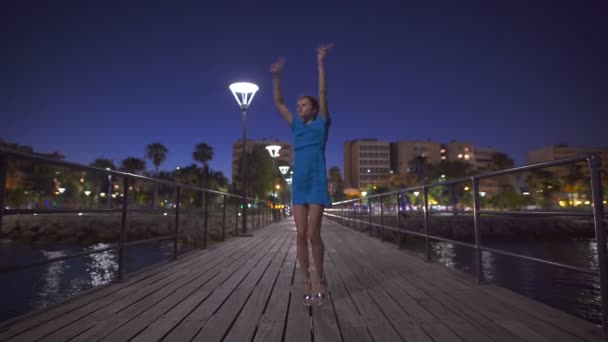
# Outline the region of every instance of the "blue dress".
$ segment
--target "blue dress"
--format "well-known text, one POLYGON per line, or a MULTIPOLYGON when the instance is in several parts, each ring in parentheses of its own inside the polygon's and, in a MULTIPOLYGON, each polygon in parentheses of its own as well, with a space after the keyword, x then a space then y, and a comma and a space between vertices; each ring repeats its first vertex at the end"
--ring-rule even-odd
POLYGON ((293 205, 304 204, 318 204, 327 207, 331 206, 331 201, 328 190, 325 153, 326 143, 331 120, 329 116, 325 120, 319 113, 315 119, 308 124, 304 123, 301 118, 294 116, 291 127, 294 137, 294 159, 292 189, 292 201, 293 205))

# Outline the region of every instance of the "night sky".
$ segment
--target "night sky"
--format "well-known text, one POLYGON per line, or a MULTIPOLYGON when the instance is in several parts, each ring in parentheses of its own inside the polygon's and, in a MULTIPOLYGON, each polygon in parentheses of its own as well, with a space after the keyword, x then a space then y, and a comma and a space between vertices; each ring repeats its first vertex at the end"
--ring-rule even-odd
POLYGON ((343 145, 346 140, 372 138, 389 141, 421 139, 468 141, 479 147, 492 147, 510 154, 518 165, 525 163, 526 151, 558 143, 586 146, 608 146, 608 26, 606 1, 407 1, 393 2, 373 1, 361 6, 354 2, 271 2, 252 1, 5 1, 0 7, 0 37, 3 41, 0 56, 0 139, 31 146, 38 152, 60 151, 70 161, 88 164, 98 157, 112 158, 117 165, 127 156, 143 158, 146 144, 159 141, 170 149, 162 170, 190 164, 195 143, 208 142, 216 152, 210 166, 230 177, 231 146, 242 135, 241 113, 227 85, 235 81, 251 81, 261 86, 248 113, 248 139, 274 138, 291 141, 291 131, 273 107, 269 65, 280 55, 288 60, 283 78, 285 100, 294 113, 297 95, 317 94, 316 47, 325 41, 336 43, 326 62, 329 106, 333 121, 327 148, 327 165, 343 167, 343 145))

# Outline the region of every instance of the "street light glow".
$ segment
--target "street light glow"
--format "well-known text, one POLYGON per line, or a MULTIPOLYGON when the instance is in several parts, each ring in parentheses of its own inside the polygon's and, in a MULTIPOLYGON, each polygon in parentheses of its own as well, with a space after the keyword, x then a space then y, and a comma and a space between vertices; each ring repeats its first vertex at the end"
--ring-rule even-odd
POLYGON ((281 146, 279 145, 270 145, 265 147, 273 159, 279 157, 279 151, 281 148, 281 146))
POLYGON ((281 174, 286 175, 289 170, 290 167, 288 166, 280 166, 278 167, 281 173, 281 174))
POLYGON ((243 108, 247 108, 250 104, 255 94, 260 88, 255 84, 246 82, 238 82, 230 85, 229 88, 233 94, 238 104, 243 108))

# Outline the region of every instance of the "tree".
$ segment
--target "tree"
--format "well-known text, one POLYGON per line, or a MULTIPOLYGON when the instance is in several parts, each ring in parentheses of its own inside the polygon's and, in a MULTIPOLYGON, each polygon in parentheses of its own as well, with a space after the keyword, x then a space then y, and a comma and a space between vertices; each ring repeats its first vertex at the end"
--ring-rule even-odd
MULTIPOLYGON (((508 207, 518 205, 512 201, 518 196, 513 195, 517 193, 515 183, 514 174, 505 175, 494 177, 500 189, 495 201, 498 207, 508 207)), ((490 171, 499 171, 509 169, 514 167, 514 162, 507 154, 500 152, 493 152, 491 158, 490 171)))
POLYGON ((202 177, 200 185, 201 187, 206 188, 208 187, 208 177, 209 171, 208 162, 211 161, 214 155, 213 148, 209 145, 205 143, 200 143, 195 146, 195 150, 192 155, 194 160, 202 164, 202 177))
POLYGON ((581 165, 577 164, 570 164, 567 169, 567 173, 563 181, 563 190, 567 193, 568 203, 574 203, 575 198, 575 194, 579 195, 583 188, 582 185, 584 177, 585 178, 581 169, 581 165))
MULTIPOLYGON (((165 146, 158 142, 147 145, 146 150, 146 158, 152 160, 153 164, 155 167, 155 177, 158 177, 158 171, 159 167, 163 162, 166 158, 168 150, 165 146)), ((156 182, 154 185, 154 208, 156 208, 158 203, 158 185, 156 182)))
MULTIPOLYGON (((463 178, 470 175, 472 166, 470 163, 458 160, 452 161, 443 160, 431 169, 430 174, 434 184, 437 181, 445 181, 453 179, 463 178)), ((430 189, 431 194, 438 200, 445 203, 450 203, 455 211, 459 200, 459 199, 464 197, 465 193, 464 189, 465 185, 461 184, 451 184, 444 187, 434 187, 430 189)))
POLYGON ((140 173, 146 169, 146 165, 145 161, 139 158, 131 157, 129 157, 122 160, 120 170, 126 172, 136 174, 140 173))
MULTIPOLYGON (((246 158, 247 168, 245 172, 247 191, 247 196, 252 197, 256 196, 260 198, 267 198, 266 194, 273 191, 274 171, 273 161, 264 147, 260 145, 261 146, 255 146, 252 151, 246 153, 246 158)), ((238 163, 235 180, 235 181, 242 185, 242 163, 238 163)))
POLYGON ((151 160, 155 168, 155 176, 158 176, 158 171, 159 167, 166 159, 167 154, 169 150, 162 144, 157 142, 147 145, 145 158, 151 160))
POLYGON ((329 170, 329 180, 335 184, 335 190, 332 196, 334 202, 345 200, 344 188, 344 184, 343 180, 341 176, 341 172, 340 168, 336 166, 332 166, 329 170))
MULTIPOLYGON (((112 199, 111 197, 112 177, 104 174, 96 174, 95 177, 99 180, 96 182, 97 186, 97 190, 98 195, 101 191, 102 193, 101 189, 108 189, 107 198, 107 205, 110 209, 112 199)), ((96 158, 90 165, 90 166, 102 169, 106 169, 115 170, 117 169, 114 163, 111 159, 101 158, 96 158)))
POLYGON ((524 181, 530 193, 534 197, 536 204, 546 208, 552 208, 554 194, 560 190, 560 185, 558 181, 554 179, 553 175, 550 171, 544 170, 533 170, 527 176, 524 181))
POLYGON ((109 159, 103 158, 96 158, 90 165, 90 166, 102 169, 104 169, 108 168, 112 170, 116 170, 116 167, 113 161, 109 159))
POLYGON ((431 171, 432 167, 429 160, 425 156, 419 155, 409 161, 409 165, 410 169, 409 172, 415 175, 415 178, 418 184, 423 184, 427 182, 431 171))

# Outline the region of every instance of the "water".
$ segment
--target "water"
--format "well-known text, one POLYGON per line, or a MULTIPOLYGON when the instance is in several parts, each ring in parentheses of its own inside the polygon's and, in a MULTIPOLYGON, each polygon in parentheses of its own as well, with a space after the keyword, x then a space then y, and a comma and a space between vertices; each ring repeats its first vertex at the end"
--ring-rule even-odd
MULTIPOLYGON (((115 279, 118 266, 118 254, 115 249, 103 252, 19 271, 0 274, 0 322, 26 313, 32 310, 42 308, 75 294, 93 287, 110 283, 115 279)), ((25 264, 91 250, 111 247, 111 244, 99 243, 84 247, 72 244, 64 244, 42 245, 18 243, 5 241, 0 243, 0 266, 4 267, 25 264)), ((170 258, 173 250, 172 243, 134 246, 127 248, 125 266, 127 273, 136 271, 148 266, 170 258)))
MULTIPOLYGON (((114 280, 118 265, 118 258, 115 250, 7 274, 0 274, 0 322, 39 308, 44 307, 91 287, 106 284, 114 280)), ((483 275, 486 280, 545 303, 549 305, 597 324, 601 324, 599 280, 597 276, 491 253, 483 252, 483 275)), ((527 242, 494 242, 490 247, 567 264, 583 268, 597 269, 596 245, 594 240, 579 239, 527 242)), ((74 245, 62 245, 44 246, 6 242, 0 244, 0 265, 4 266, 27 263, 89 250, 108 247, 108 244, 95 244, 85 248, 74 245)), ((432 243, 432 259, 445 265, 470 273, 475 273, 473 249, 449 243, 432 243)), ((161 245, 156 244, 129 247, 126 262, 127 271, 132 272, 171 257, 172 245, 168 243, 161 245)), ((420 250, 422 243, 410 240, 414 249, 420 250)))
MULTIPOLYGON (((493 283, 589 321, 596 324, 601 324, 601 308, 599 278, 597 274, 598 265, 597 260, 597 245, 594 240, 586 239, 538 241, 522 242, 493 242, 489 247, 496 249, 561 263, 580 268, 594 270, 596 274, 589 274, 581 272, 512 257, 486 251, 482 252, 482 267, 484 280, 493 283)), ((438 242, 431 245, 433 250, 432 259, 447 266, 475 275, 475 257, 473 249, 450 243, 438 242)))

